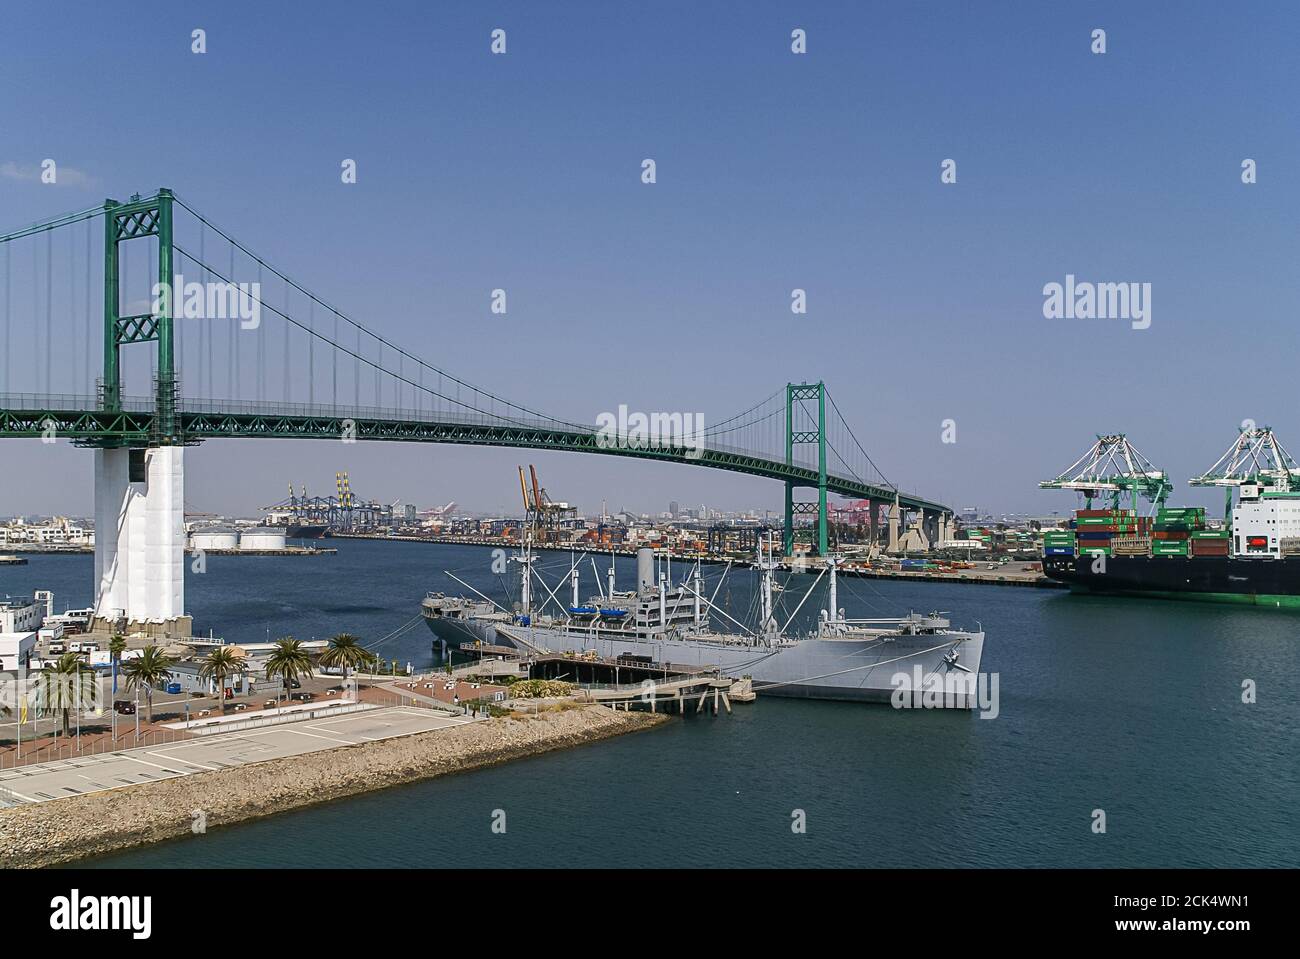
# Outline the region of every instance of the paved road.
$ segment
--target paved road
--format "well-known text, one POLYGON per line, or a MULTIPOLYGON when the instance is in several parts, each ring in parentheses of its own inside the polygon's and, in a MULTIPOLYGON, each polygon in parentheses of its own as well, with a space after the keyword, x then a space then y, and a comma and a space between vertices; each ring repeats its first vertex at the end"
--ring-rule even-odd
POLYGON ((466 717, 451 717, 427 708, 390 707, 330 718, 277 725, 253 731, 215 734, 158 747, 148 747, 20 767, 0 774, 0 808, 24 802, 38 802, 307 753, 330 748, 424 732, 479 721, 466 717))

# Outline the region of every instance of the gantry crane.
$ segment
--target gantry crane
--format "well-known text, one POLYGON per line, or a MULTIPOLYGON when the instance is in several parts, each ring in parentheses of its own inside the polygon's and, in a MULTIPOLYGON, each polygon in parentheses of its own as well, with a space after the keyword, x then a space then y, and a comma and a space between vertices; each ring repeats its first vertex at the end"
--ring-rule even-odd
POLYGON ((1165 472, 1158 469, 1131 444, 1124 433, 1097 435, 1096 441, 1085 454, 1054 478, 1039 483, 1039 488, 1075 490, 1083 494, 1088 508, 1092 509, 1093 499, 1103 496, 1108 498, 1112 509, 1118 509, 1122 496, 1130 493, 1133 511, 1137 513, 1139 497, 1148 501, 1152 512, 1163 505, 1173 488, 1165 472))
POLYGON ((535 467, 529 465, 529 478, 525 479, 524 468, 519 465, 518 472, 525 514, 525 526, 532 530, 534 542, 559 542, 562 521, 567 518, 576 518, 577 508, 565 502, 554 502, 549 496, 545 488, 540 485, 535 467))
POLYGON ((354 531, 387 528, 393 525, 393 508, 372 500, 359 500, 350 486, 349 473, 336 471, 336 495, 330 497, 308 496, 306 485, 302 486, 301 495, 295 494, 293 483, 289 484, 289 498, 272 506, 262 507, 271 515, 290 516, 295 523, 322 524, 335 531, 354 531))
POLYGON ((1238 437, 1223 455, 1204 473, 1190 480, 1190 484, 1196 486, 1219 486, 1225 488, 1225 522, 1231 518, 1233 489, 1250 484, 1276 491, 1300 492, 1300 468, 1278 441, 1269 426, 1261 428, 1247 427, 1240 428, 1238 437))

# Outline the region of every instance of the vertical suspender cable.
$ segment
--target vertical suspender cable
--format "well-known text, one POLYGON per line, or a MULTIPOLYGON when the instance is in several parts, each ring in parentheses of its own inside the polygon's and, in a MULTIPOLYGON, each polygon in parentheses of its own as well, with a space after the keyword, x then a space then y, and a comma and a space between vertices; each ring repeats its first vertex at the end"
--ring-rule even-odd
MULTIPOLYGON (((77 272, 75 268, 76 245, 77 238, 75 230, 69 229, 67 233, 68 239, 68 258, 66 270, 68 278, 69 297, 67 302, 66 313, 69 328, 67 332, 70 344, 69 359, 67 369, 70 374, 75 377, 77 353, 77 340, 75 319, 76 299, 76 284, 77 272)), ((82 341, 82 352, 88 354, 89 348, 89 341, 82 341)), ((62 383, 68 382, 63 378, 62 383)))
POLYGON ((259 259, 258 264, 258 280, 257 295, 259 322, 256 332, 257 340, 257 399, 259 403, 265 400, 265 378, 266 374, 265 339, 264 331, 260 322, 263 273, 263 264, 259 259))
MULTIPOLYGON (((283 395, 284 403, 288 405, 290 398, 290 356, 291 352, 290 335, 291 324, 287 320, 284 324, 284 358, 283 395)), ((284 317, 289 316, 289 285, 284 283, 284 317)))
MULTIPOLYGON (((242 339, 238 335, 240 331, 238 318, 240 311, 236 308, 234 317, 230 318, 230 332, 229 336, 233 358, 234 387, 231 394, 231 400, 237 400, 242 398, 242 382, 240 356, 242 345, 242 339)), ((238 289, 235 276, 235 246, 231 244, 229 283, 233 288, 238 289)), ((227 302, 231 302, 231 296, 227 295, 227 302)), ((234 301, 242 303, 241 298, 234 301)))
MULTIPOLYGON (((308 400, 308 406, 314 405, 314 352, 315 336, 309 333, 308 337, 309 355, 308 400)), ((314 299, 309 297, 309 316, 308 327, 310 331, 314 332, 314 299)))
MULTIPOLYGON (((200 391, 204 398, 210 399, 212 395, 212 340, 210 326, 210 319, 205 316, 200 321, 200 354, 199 358, 200 376, 200 391)), ((200 264, 200 283, 206 285, 207 273, 205 247, 206 233, 206 222, 200 217, 200 264)))
POLYGON ((93 236, 93 219, 87 219, 86 224, 86 253, 85 276, 85 337, 86 348, 84 360, 85 366, 82 383, 86 387, 91 386, 90 361, 91 344, 94 340, 92 333, 91 308, 91 292, 93 236))
POLYGON ((45 361, 45 392, 50 392, 52 388, 52 332, 51 328, 52 320, 52 229, 46 229, 47 240, 46 247, 46 321, 45 328, 46 338, 45 361))
POLYGON ((5 391, 12 391, 12 384, 10 380, 11 331, 11 260, 10 243, 4 243, 5 261, 5 308, 4 319, 3 382, 5 391))

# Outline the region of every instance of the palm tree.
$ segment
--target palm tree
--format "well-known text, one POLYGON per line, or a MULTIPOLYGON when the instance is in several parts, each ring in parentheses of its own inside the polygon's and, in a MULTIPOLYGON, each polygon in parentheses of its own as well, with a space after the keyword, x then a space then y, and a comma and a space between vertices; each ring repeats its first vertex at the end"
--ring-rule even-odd
POLYGON ((72 653, 65 653, 58 659, 53 667, 43 670, 40 675, 39 695, 42 710, 48 712, 61 711, 64 736, 70 735, 70 717, 72 710, 80 708, 84 703, 94 702, 96 677, 93 671, 84 669, 80 658, 72 653))
POLYGON ((280 677, 284 686, 286 699, 293 682, 300 676, 310 676, 313 665, 311 656, 301 642, 291 637, 282 637, 275 642, 273 651, 267 659, 265 665, 265 671, 268 678, 280 677))
POLYGON ((116 694, 117 676, 121 671, 122 654, 126 650, 127 646, 125 637, 118 633, 113 633, 109 641, 109 649, 113 671, 113 692, 116 694))
POLYGON ((371 660, 372 654, 362 646, 359 639, 354 635, 343 633, 330 638, 328 649, 321 655, 319 661, 322 665, 333 668, 342 667, 343 684, 346 689, 349 668, 357 668, 371 660))
POLYGON ((167 682, 171 677, 170 667, 175 661, 165 655, 160 647, 153 645, 143 647, 138 656, 126 662, 123 669, 128 689, 145 689, 147 704, 147 721, 152 723, 152 693, 154 688, 167 682))
POLYGON ((220 710, 223 716, 226 710, 224 691, 226 678, 232 675, 241 677, 247 668, 243 660, 230 646, 219 646, 212 649, 205 659, 201 662, 198 672, 198 678, 211 680, 216 684, 220 710))

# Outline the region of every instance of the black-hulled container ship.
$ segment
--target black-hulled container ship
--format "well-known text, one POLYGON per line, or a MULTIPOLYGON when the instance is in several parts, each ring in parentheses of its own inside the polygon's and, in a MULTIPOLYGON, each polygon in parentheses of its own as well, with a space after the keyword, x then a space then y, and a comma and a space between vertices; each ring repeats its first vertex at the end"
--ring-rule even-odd
POLYGON ((1207 525, 1204 508, 1159 508, 1154 518, 1139 517, 1134 510, 1078 510, 1066 529, 1044 531, 1043 568, 1045 575, 1082 592, 1295 608, 1300 608, 1300 492, 1263 490, 1256 486, 1241 485, 1239 503, 1233 508, 1230 521, 1219 527, 1207 525))

